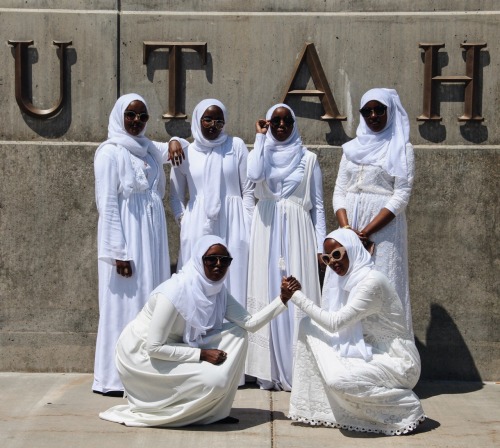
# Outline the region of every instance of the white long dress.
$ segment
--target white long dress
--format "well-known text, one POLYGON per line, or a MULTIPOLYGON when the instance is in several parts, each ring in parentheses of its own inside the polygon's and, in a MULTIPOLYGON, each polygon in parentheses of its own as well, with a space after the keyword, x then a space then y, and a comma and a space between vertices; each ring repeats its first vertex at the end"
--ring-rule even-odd
MULTIPOLYGON (((306 150, 300 164, 292 175, 301 180, 282 196, 274 195, 264 179, 257 183, 254 194, 259 201, 254 212, 251 235, 247 308, 251 313, 263 307, 278 294, 282 275, 293 275, 301 279, 303 288, 315 303, 319 304, 321 296, 318 273, 317 253, 322 251, 323 241, 325 237, 325 221, 322 197, 322 177, 316 155, 306 150), (284 264, 280 269, 280 256, 284 264)), ((249 336, 249 348, 245 373, 265 381, 271 381, 284 390, 290 390, 292 381, 293 355, 298 333, 298 324, 304 313, 289 303, 288 310, 270 323, 270 328, 266 328, 249 336)), ((251 172, 251 157, 260 157, 257 144, 249 157, 249 175, 251 172)), ((263 139, 262 134, 258 134, 256 139, 263 139)))
POLYGON ((373 269, 350 293, 347 305, 334 314, 314 306, 300 290, 292 296, 292 302, 310 316, 303 319, 300 326, 294 373, 294 385, 290 399, 289 417, 297 421, 315 425, 323 425, 358 431, 378 432, 390 435, 406 433, 414 429, 425 416, 419 400, 412 390, 419 378, 421 366, 420 358, 411 333, 407 329, 401 303, 393 287, 385 276, 373 269), (361 358, 342 357, 332 343, 332 333, 360 321, 362 325, 365 342, 372 347, 372 359, 368 362, 361 358))
POLYGON ((177 427, 192 424, 209 424, 229 416, 244 365, 247 345, 247 332, 259 329, 286 308, 279 297, 265 308, 252 316, 228 293, 225 320, 230 321, 223 324, 222 330, 207 332, 198 348, 191 347, 183 342, 185 321, 164 293, 154 293, 139 315, 124 330, 117 345, 116 361, 125 389, 129 404, 116 406, 98 415, 103 419, 131 426, 158 426, 177 427), (201 348, 213 348, 225 351, 227 355, 226 361, 219 365, 199 361, 201 348))
POLYGON ((408 179, 390 176, 381 166, 367 165, 361 165, 348 161, 344 154, 341 160, 338 173, 333 196, 333 205, 335 213, 340 209, 346 209, 349 224, 355 229, 361 230, 379 213, 382 208, 388 208, 396 217, 384 228, 370 236, 370 240, 375 241, 375 250, 373 261, 377 270, 385 274, 395 288, 403 303, 408 329, 412 332, 412 322, 409 289, 407 232, 407 226, 405 210, 410 198, 414 177, 414 154, 412 144, 406 144, 406 157, 408 168, 408 179))
MULTIPOLYGON (((227 289, 242 305, 246 307, 248 261, 250 230, 252 216, 254 207, 253 184, 247 180, 247 164, 248 150, 241 138, 229 136, 223 145, 222 152, 223 156, 221 185, 220 189, 221 205, 218 220, 214 223, 213 234, 220 237, 224 240, 233 260, 226 282, 227 289)), ((170 175, 170 201, 172 210, 177 220, 181 219, 180 242, 180 248, 177 267, 178 271, 190 259, 193 246, 203 234, 203 226, 206 220, 204 205, 204 171, 207 153, 195 150, 191 144, 185 152, 185 159, 181 165, 173 168, 170 175), (185 194, 189 193, 189 200, 185 205, 185 194)))
MULTIPOLYGON (((152 290, 170 277, 170 264, 167 235, 167 227, 162 199, 165 192, 165 175, 162 167, 149 153, 143 158, 130 154, 130 158, 135 174, 134 190, 128 199, 123 196, 118 173, 119 148, 111 144, 103 146, 98 152, 95 161, 95 183, 97 207, 99 212, 98 231, 99 318, 95 359, 93 390, 101 392, 118 391, 123 389, 114 361, 114 353, 116 342, 123 329, 137 314, 145 304, 152 290), (116 271, 115 260, 131 260, 133 275, 128 278, 118 275, 116 271)), ((155 143, 166 163, 167 148, 165 144, 155 143)))

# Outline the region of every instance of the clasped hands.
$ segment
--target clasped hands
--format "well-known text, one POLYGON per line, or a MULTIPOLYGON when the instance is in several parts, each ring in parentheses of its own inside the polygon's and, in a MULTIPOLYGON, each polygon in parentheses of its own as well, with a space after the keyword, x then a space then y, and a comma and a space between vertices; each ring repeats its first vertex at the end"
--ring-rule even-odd
POLYGON ((283 276, 281 284, 281 292, 280 297, 283 303, 285 304, 290 300, 292 296, 296 291, 301 290, 301 285, 299 281, 293 276, 285 277, 283 276))

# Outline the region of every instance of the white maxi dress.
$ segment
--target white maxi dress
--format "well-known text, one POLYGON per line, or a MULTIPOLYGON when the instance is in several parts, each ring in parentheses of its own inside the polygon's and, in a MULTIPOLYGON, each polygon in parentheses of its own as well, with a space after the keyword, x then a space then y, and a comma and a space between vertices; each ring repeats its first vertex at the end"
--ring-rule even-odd
MULTIPOLYGON (((254 184, 247 180, 247 164, 248 150, 241 138, 228 136, 227 140, 223 143, 222 154, 223 158, 222 167, 222 175, 220 191, 221 205, 217 221, 213 225, 213 234, 223 239, 233 259, 229 273, 225 283, 228 290, 239 302, 242 306, 246 307, 248 265, 250 230, 253 211, 255 203, 253 195, 254 184)), ((170 175, 170 204, 175 217, 180 224, 180 248, 177 267, 178 272, 190 258, 192 250, 195 244, 203 235, 203 226, 206 221, 206 217, 204 205, 204 170, 208 154, 197 150, 190 145, 185 152, 185 159, 181 165, 172 168, 170 175), (184 200, 187 192, 189 196, 188 201, 184 200)), ((184 139, 181 143, 183 147, 187 143, 184 139)))
POLYGON ((99 318, 96 347, 93 390, 101 392, 118 391, 123 389, 114 361, 115 345, 123 329, 140 312, 154 288, 170 277, 170 264, 167 235, 167 226, 162 199, 165 193, 165 176, 161 162, 165 163, 168 156, 167 144, 153 142, 162 155, 156 159, 149 151, 143 159, 130 153, 130 159, 135 175, 133 191, 127 199, 122 195, 123 189, 118 175, 119 151, 125 150, 112 144, 105 145, 98 152, 94 161, 96 200, 99 213, 98 232, 99 318), (128 279, 116 273, 115 261, 117 260, 131 260, 133 275, 128 279))
POLYGON ((406 322, 409 330, 413 332, 409 287, 407 225, 405 210, 410 198, 414 177, 415 168, 413 147, 409 142, 406 146, 406 156, 408 171, 408 178, 393 177, 386 172, 382 166, 368 165, 359 165, 350 161, 343 155, 340 164, 333 196, 333 207, 335 212, 342 208, 346 210, 349 223, 354 229, 362 229, 379 213, 382 208, 386 208, 394 214, 395 218, 384 228, 370 236, 370 240, 375 242, 375 250, 373 258, 375 269, 385 274, 396 290, 403 303, 406 322))
MULTIPOLYGON (((292 190, 281 196, 273 194, 265 180, 257 182, 254 193, 258 201, 253 217, 250 248, 247 308, 251 314, 266 305, 279 293, 282 276, 292 275, 301 279, 302 287, 316 304, 320 304, 321 296, 318 272, 317 253, 322 251, 323 241, 325 237, 325 221, 322 197, 322 178, 316 154, 306 150, 296 170, 291 176, 303 175, 301 179, 292 190)), ((291 386, 294 353, 298 332, 298 325, 304 313, 289 302, 287 311, 271 322, 270 326, 250 335, 245 373, 265 381, 278 383, 283 390, 290 390, 291 386)), ((249 157, 261 147, 257 143, 249 157)), ((264 139, 264 135, 258 133, 256 139, 264 139)), ((252 157, 259 158, 260 154, 254 153, 252 157)), ((249 174, 251 169, 249 160, 249 174)))
POLYGON ((178 427, 193 424, 209 424, 225 418, 229 415, 243 370, 247 346, 247 331, 256 331, 287 308, 279 297, 259 312, 252 316, 228 293, 225 318, 228 322, 224 323, 221 330, 208 331, 199 347, 191 347, 182 341, 186 322, 164 292, 154 292, 137 318, 128 325, 122 334, 117 345, 116 362, 122 378, 129 404, 116 406, 98 415, 103 419, 131 426, 155 426, 178 427), (227 352, 227 360, 218 366, 200 360, 200 352, 202 348, 218 349, 227 352))
POLYGON ((385 276, 372 269, 369 274, 351 291, 347 305, 337 312, 331 313, 314 306, 300 290, 293 294, 291 301, 310 316, 303 319, 300 326, 294 374, 294 386, 290 398, 289 417, 294 420, 312 425, 322 425, 357 431, 398 435, 412 431, 425 417, 419 400, 412 390, 419 378, 421 366, 420 358, 411 333, 407 329, 401 302, 394 289, 385 276), (365 343, 371 346, 372 357, 370 361, 354 357, 343 357, 334 343, 334 332, 361 321, 365 343))

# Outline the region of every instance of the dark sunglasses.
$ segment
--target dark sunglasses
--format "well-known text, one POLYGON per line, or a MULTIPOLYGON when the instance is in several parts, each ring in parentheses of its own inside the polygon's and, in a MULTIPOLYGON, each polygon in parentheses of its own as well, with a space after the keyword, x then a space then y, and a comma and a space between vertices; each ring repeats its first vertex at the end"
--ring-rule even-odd
POLYGON ((209 117, 202 117, 201 119, 201 123, 204 128, 209 128, 213 126, 218 130, 221 130, 224 126, 226 121, 222 120, 215 120, 209 117))
POLYGON ((218 263, 222 267, 229 267, 233 259, 233 258, 229 256, 213 255, 209 255, 207 256, 203 256, 202 259, 205 266, 212 267, 217 265, 218 263))
POLYGON ((145 123, 149 120, 149 116, 148 114, 143 112, 141 113, 136 113, 135 111, 127 110, 124 113, 125 118, 129 121, 134 121, 138 116, 139 120, 143 123, 145 123))
POLYGON ((288 127, 293 125, 295 121, 293 117, 290 115, 288 115, 283 118, 277 117, 279 116, 274 117, 270 120, 270 124, 274 127, 276 127, 280 126, 281 122, 283 121, 284 125, 288 127))
POLYGON ((383 116, 386 112, 387 108, 388 107, 384 105, 380 105, 373 108, 361 108, 359 112, 365 118, 367 118, 371 116, 373 112, 374 112, 376 116, 383 116))
POLYGON ((343 257, 345 255, 346 251, 345 247, 340 247, 336 249, 335 249, 329 254, 321 254, 321 259, 325 265, 329 266, 330 265, 334 262, 336 261, 340 261, 343 257))

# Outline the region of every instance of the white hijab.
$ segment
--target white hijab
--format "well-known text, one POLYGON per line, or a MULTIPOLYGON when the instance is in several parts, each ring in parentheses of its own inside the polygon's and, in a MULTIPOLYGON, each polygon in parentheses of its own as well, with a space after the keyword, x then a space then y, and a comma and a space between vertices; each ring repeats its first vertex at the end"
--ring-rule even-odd
POLYGON ((205 235, 195 243, 191 259, 185 264, 180 272, 174 275, 155 289, 154 293, 160 292, 169 299, 186 322, 185 330, 183 338, 184 342, 194 347, 199 346, 203 337, 210 329, 221 329, 225 314, 227 299, 227 290, 224 284, 228 269, 224 278, 216 282, 210 280, 206 277, 202 257, 211 246, 216 245, 226 246, 221 238, 211 235, 205 235))
POLYGON ((294 120, 293 129, 291 135, 283 142, 278 141, 272 134, 271 129, 268 130, 264 144, 264 155, 265 177, 267 183, 273 192, 278 190, 277 185, 285 180, 298 166, 305 152, 297 127, 296 117, 292 109, 286 104, 280 103, 271 107, 266 114, 266 120, 270 120, 274 111, 278 108, 282 107, 288 109, 294 120))
POLYGON ((214 140, 205 139, 201 131, 201 125, 200 121, 206 109, 212 106, 217 106, 222 110, 226 123, 228 118, 225 106, 219 101, 215 99, 205 99, 196 106, 193 112, 191 130, 194 141, 192 145, 194 149, 207 154, 204 170, 204 208, 207 219, 203 227, 204 234, 209 234, 213 233, 213 226, 215 221, 217 221, 221 205, 220 190, 222 174, 222 148, 228 137, 223 128, 219 136, 214 140))
MULTIPOLYGON (((124 197, 128 198, 132 192, 136 183, 135 171, 130 158, 130 153, 142 158, 149 152, 155 159, 158 165, 158 170, 163 171, 161 156, 151 140, 144 136, 147 125, 145 125, 143 130, 137 137, 130 134, 125 130, 124 121, 124 112, 132 101, 139 101, 143 103, 147 109, 147 105, 143 97, 134 93, 122 95, 116 102, 112 110, 109 118, 108 133, 108 139, 101 144, 97 149, 95 155, 99 152, 102 147, 108 144, 112 144, 120 148, 118 160, 118 173, 124 197)), ((148 184, 140 185, 140 189, 148 189, 148 184)), ((158 189, 164 192, 164 180, 162 186, 158 189)))
MULTIPOLYGON (((343 276, 338 276, 332 269, 328 268, 323 289, 323 300, 329 312, 337 312, 349 302, 349 296, 356 288, 360 281, 366 277, 374 266, 370 255, 365 249, 358 237, 352 230, 346 229, 338 229, 329 234, 325 239, 333 239, 341 244, 346 249, 349 260, 349 267, 347 273, 343 276)), ((362 358, 367 361, 371 360, 372 354, 370 346, 364 342, 362 325, 359 321, 357 323, 335 333, 333 340, 333 345, 339 349, 341 356, 348 357, 362 358)))
POLYGON ((382 167, 392 176, 408 178, 408 170, 406 158, 406 145, 409 141, 410 126, 408 116, 402 105, 396 89, 376 88, 368 91, 364 94, 360 102, 360 108, 364 107, 369 101, 375 100, 387 106, 387 124, 381 132, 374 132, 369 129, 364 119, 360 114, 360 122, 356 133, 357 137, 343 145, 344 154, 349 161, 358 164, 368 164, 382 167))

